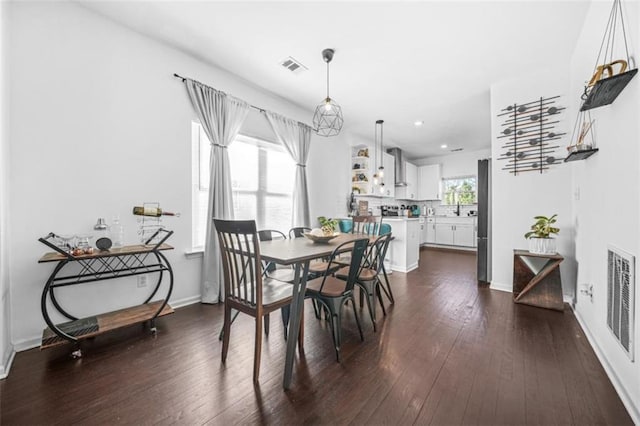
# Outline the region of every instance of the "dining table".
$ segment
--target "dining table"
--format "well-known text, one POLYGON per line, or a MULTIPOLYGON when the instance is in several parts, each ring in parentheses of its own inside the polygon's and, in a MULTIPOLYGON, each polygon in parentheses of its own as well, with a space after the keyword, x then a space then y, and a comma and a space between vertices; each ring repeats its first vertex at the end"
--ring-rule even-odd
MULTIPOLYGON (((284 389, 289 389, 291 384, 296 346, 301 327, 301 321, 310 262, 313 260, 330 256, 336 247, 343 243, 360 239, 367 238, 374 242, 375 238, 365 234, 345 233, 339 235, 327 242, 316 242, 303 237, 297 238, 266 241, 260 242, 260 253, 262 260, 282 265, 289 265, 294 267, 294 273, 292 301, 290 311, 290 319, 289 323, 283 384, 284 389)), ((343 247, 347 252, 351 245, 347 245, 343 247)))

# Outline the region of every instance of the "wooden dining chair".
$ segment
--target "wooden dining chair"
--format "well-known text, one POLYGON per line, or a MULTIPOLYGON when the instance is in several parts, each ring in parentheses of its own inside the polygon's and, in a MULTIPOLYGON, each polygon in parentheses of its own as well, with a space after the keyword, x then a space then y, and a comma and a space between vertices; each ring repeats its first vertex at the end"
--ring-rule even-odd
MULTIPOLYGON (((381 280, 384 259, 391 239, 391 234, 385 234, 377 238, 373 243, 369 245, 366 255, 362 259, 362 266, 356 278, 356 283, 361 289, 360 294, 366 296, 367 304, 374 331, 377 331, 376 324, 376 301, 377 299, 386 317, 386 312, 382 298, 381 291, 383 284, 381 280)), ((335 273, 336 278, 344 280, 349 280, 350 268, 344 267, 335 273)))
POLYGON ((308 281, 305 296, 310 298, 322 304, 329 313, 329 318, 331 325, 333 340, 338 363, 341 361, 340 349, 342 337, 342 332, 341 328, 343 307, 348 301, 352 302, 355 317, 361 340, 364 340, 360 323, 353 295, 353 289, 358 275, 361 268, 361 262, 367 247, 369 240, 365 238, 343 243, 337 246, 334 250, 329 261, 329 267, 323 276, 312 280, 308 281), (352 262, 348 269, 349 269, 346 280, 342 280, 338 279, 328 272, 337 255, 349 245, 352 245, 350 250, 352 262))
POLYGON ((234 221, 214 219, 214 223, 217 233, 220 246, 224 278, 224 319, 222 357, 222 363, 226 362, 228 351, 232 318, 231 309, 255 317, 255 341, 253 378, 254 384, 258 381, 260 366, 263 318, 270 313, 279 309, 283 309, 283 315, 288 312, 292 297, 293 286, 287 283, 265 277, 262 272, 263 268, 260 253, 259 237, 256 228, 255 221, 234 221))
POLYGON ((382 216, 355 216, 351 219, 353 220, 352 233, 363 234, 370 236, 376 236, 380 235, 380 233, 382 222, 382 216))
MULTIPOLYGON (((352 221, 351 234, 361 234, 370 237, 374 237, 380 235, 380 233, 382 222, 382 216, 353 216, 352 221)), ((351 261, 349 254, 342 254, 335 262, 344 265, 350 265, 351 261)))

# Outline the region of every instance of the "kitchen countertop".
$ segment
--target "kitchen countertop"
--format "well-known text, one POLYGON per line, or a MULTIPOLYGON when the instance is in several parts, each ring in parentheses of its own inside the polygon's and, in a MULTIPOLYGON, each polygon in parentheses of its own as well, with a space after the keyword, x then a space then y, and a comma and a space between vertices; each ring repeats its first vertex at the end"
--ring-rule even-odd
POLYGON ((396 216, 384 216, 382 220, 383 222, 392 221, 402 221, 413 220, 417 220, 420 218, 418 217, 414 217, 396 216))

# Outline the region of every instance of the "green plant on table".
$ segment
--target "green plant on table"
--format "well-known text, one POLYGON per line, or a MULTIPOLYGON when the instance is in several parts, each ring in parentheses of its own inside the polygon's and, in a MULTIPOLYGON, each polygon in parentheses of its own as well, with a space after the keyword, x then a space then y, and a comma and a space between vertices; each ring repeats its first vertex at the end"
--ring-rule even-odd
POLYGON ((324 235, 333 235, 338 225, 338 220, 330 218, 327 218, 323 216, 321 216, 317 218, 321 228, 321 229, 324 235))
POLYGON ((557 214, 550 217, 542 216, 536 216, 533 218, 537 221, 531 226, 531 230, 525 234, 525 239, 536 238, 549 238, 551 234, 558 234, 560 230, 556 227, 551 226, 556 223, 557 214))

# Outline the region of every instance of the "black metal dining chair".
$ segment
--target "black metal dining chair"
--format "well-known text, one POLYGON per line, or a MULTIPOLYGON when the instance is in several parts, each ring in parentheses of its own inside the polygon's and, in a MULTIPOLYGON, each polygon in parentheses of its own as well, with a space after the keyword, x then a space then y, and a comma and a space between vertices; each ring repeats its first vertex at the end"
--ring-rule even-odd
POLYGON ((356 240, 343 243, 337 246, 334 250, 329 261, 329 268, 327 268, 323 276, 311 280, 307 282, 306 296, 320 303, 329 313, 329 318, 331 326, 334 345, 337 361, 341 362, 341 355, 340 351, 342 336, 342 309, 348 301, 352 302, 353 309, 361 340, 364 340, 360 323, 353 295, 353 290, 356 280, 361 268, 361 262, 369 242, 369 239, 358 239, 356 240), (345 249, 348 245, 352 245, 350 252, 352 261, 347 276, 346 280, 341 280, 333 276, 330 272, 332 263, 335 263, 335 259, 339 253, 345 249))
MULTIPOLYGON (((362 266, 356 278, 356 284, 361 290, 361 307, 362 305, 362 296, 364 293, 367 304, 374 331, 377 331, 376 322, 376 301, 377 299, 385 316, 386 312, 382 298, 381 291, 383 285, 381 278, 384 259, 390 242, 392 237, 391 234, 385 234, 377 238, 369 247, 366 254, 362 259, 362 266)), ((335 273, 337 279, 349 280, 350 268, 345 267, 335 273)))
POLYGON ((303 237, 305 232, 310 232, 312 228, 304 227, 294 227, 290 229, 288 234, 290 239, 303 237))
POLYGON ((228 352, 232 319, 231 315, 232 309, 251 316, 255 318, 255 341, 253 379, 254 383, 258 381, 260 365, 262 338, 262 326, 263 318, 268 317, 269 313, 279 309, 283 310, 283 319, 288 316, 289 306, 292 301, 293 286, 287 283, 272 279, 263 276, 263 267, 260 255, 259 237, 256 228, 255 221, 234 221, 214 219, 214 223, 219 240, 224 276, 224 317, 222 355, 222 363, 226 362, 228 352))

